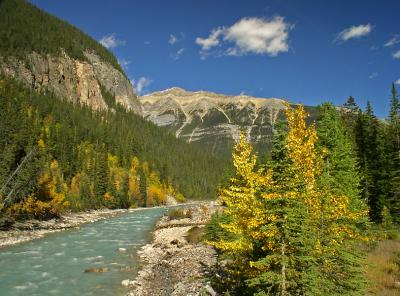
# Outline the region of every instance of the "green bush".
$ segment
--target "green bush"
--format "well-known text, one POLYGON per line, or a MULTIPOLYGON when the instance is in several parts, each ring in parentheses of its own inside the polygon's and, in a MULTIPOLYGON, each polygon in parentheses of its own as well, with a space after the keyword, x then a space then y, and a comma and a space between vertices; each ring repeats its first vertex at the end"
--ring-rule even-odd
POLYGON ((185 210, 181 208, 176 208, 178 209, 170 209, 167 213, 166 215, 168 216, 169 220, 175 220, 187 218, 192 218, 192 213, 191 209, 185 210))

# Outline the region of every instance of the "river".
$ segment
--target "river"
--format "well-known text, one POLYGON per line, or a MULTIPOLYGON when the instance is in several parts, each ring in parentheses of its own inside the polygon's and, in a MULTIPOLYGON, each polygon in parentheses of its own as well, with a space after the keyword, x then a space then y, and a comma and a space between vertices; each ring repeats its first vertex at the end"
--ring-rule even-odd
POLYGON ((126 279, 132 279, 137 271, 138 263, 136 252, 139 248, 149 242, 151 238, 151 232, 157 220, 166 210, 162 208, 152 208, 127 212, 115 217, 89 224, 85 224, 79 229, 73 229, 47 235, 46 237, 18 245, 0 249, 0 296, 37 295, 66 295, 70 296, 77 295, 98 296, 123 295, 129 290, 121 286, 121 280, 126 279), (104 273, 85 273, 84 270, 88 268, 105 268, 110 270, 104 273), (124 247, 126 252, 117 250, 124 247))

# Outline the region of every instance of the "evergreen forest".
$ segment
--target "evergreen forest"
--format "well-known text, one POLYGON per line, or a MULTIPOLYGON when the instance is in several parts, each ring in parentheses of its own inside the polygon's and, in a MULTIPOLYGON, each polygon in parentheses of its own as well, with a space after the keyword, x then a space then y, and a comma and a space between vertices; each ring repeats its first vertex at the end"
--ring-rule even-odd
POLYGON ((223 210, 213 216, 204 236, 205 241, 217 249, 221 263, 214 279, 214 286, 227 295, 365 295, 368 284, 365 274, 366 263, 364 249, 376 240, 398 236, 395 230, 400 222, 400 141, 400 108, 397 90, 393 83, 391 91, 391 107, 389 117, 383 121, 374 115, 370 102, 364 111, 359 108, 352 96, 340 109, 327 102, 318 107, 318 121, 308 125, 306 121, 308 114, 302 105, 294 106, 287 105, 285 123, 280 125, 275 134, 270 160, 260 161, 252 145, 243 133, 234 148, 232 155, 235 172, 226 184, 220 188, 219 199, 224 206, 223 210))
POLYGON ((216 188, 226 167, 226 162, 217 161, 213 156, 203 154, 200 150, 193 147, 119 105, 115 104, 115 98, 110 94, 105 94, 109 101, 113 101, 115 108, 108 111, 96 112, 86 106, 75 105, 61 100, 48 93, 39 93, 25 88, 16 81, 3 77, 0 81, 0 155, 1 215, 21 219, 32 217, 44 219, 55 217, 70 209, 76 211, 101 208, 124 208, 164 204, 168 194, 183 202, 187 198, 198 198, 205 199, 214 197, 216 188))

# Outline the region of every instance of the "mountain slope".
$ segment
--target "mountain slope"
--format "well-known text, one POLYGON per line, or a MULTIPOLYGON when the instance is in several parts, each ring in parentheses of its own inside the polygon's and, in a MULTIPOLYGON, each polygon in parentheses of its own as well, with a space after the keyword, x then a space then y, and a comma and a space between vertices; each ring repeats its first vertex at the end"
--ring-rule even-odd
POLYGON ((141 115, 141 107, 134 92, 133 87, 113 55, 105 48, 96 41, 68 23, 46 13, 31 4, 21 0, 2 0, 0 4, 0 72, 23 82, 25 86, 38 90, 52 92, 57 96, 68 100, 74 103, 87 104, 97 111, 110 108, 102 92, 102 88, 112 93, 115 97, 118 103, 122 104, 125 108, 141 115))
MULTIPOLYGON (((280 120, 284 120, 283 110, 285 101, 277 98, 256 98, 244 95, 236 96, 231 96, 202 91, 191 92, 175 87, 166 90, 149 94, 139 98, 142 105, 144 117, 160 126, 165 127, 179 138, 185 139, 188 143, 195 143, 213 154, 229 154, 233 142, 238 139, 240 130, 244 129, 253 143, 260 148, 269 148, 275 125, 280 120)), ((311 107, 312 114, 315 111, 311 107)))
POLYGON ((228 162, 209 155, 141 117, 141 106, 128 79, 116 62, 115 57, 95 41, 70 25, 41 11, 25 1, 15 0, 2 0, 0 6, 0 97, 0 229, 3 222, 8 226, 7 217, 25 219, 31 217, 45 219, 56 217, 65 210, 81 210, 106 207, 113 208, 122 207, 151 206, 164 203, 171 195, 181 200, 185 198, 213 198, 228 162))

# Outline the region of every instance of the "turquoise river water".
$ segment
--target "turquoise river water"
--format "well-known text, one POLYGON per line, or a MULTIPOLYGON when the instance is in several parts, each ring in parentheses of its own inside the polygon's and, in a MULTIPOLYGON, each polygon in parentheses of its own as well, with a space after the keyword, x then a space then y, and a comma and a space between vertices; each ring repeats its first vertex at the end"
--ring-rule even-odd
POLYGON ((85 224, 79 229, 73 229, 47 235, 46 237, 18 245, 0 249, 0 296, 39 295, 62 295, 71 296, 76 295, 97 296, 124 295, 128 290, 120 285, 123 279, 132 279, 136 274, 138 262, 135 251, 150 241, 151 232, 158 218, 166 211, 162 208, 154 208, 127 212, 115 217, 89 224, 85 224), (85 273, 84 270, 88 268, 99 268, 106 267, 110 270, 104 273, 85 273), (127 252, 119 252, 117 248, 126 248, 127 252))

